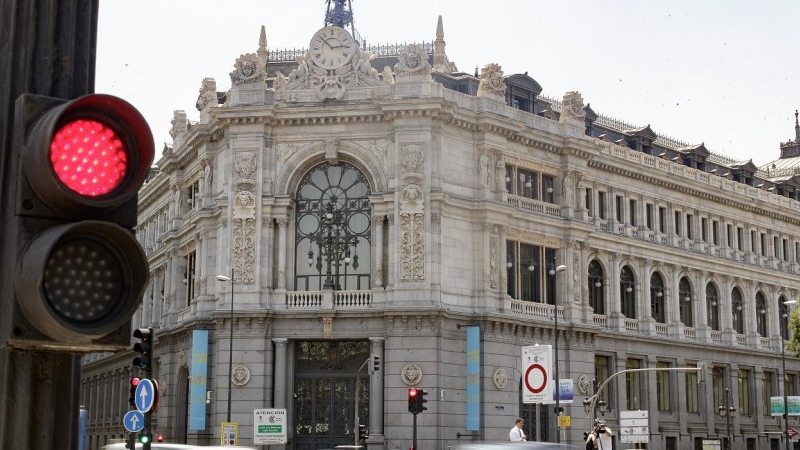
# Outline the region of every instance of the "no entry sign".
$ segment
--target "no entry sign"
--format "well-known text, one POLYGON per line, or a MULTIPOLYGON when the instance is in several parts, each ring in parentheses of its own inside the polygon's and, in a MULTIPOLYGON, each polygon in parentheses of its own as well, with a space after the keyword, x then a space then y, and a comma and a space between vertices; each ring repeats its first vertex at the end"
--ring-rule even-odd
POLYGON ((535 346, 527 346, 522 348, 523 399, 523 403, 544 403, 552 398, 552 388, 553 384, 550 373, 550 368, 552 365, 552 347, 548 345, 539 345, 535 346))

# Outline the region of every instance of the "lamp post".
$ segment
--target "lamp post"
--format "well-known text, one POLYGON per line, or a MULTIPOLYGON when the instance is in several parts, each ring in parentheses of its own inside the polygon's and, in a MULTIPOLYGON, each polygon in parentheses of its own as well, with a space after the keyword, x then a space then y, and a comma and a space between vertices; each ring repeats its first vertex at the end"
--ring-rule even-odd
POLYGON ((737 410, 733 405, 732 394, 730 388, 723 388, 722 393, 722 398, 723 404, 718 407, 720 417, 724 417, 726 421, 727 434, 728 438, 726 442, 725 450, 730 450, 732 437, 731 434, 731 420, 735 417, 737 410))
POLYGON ((232 391, 232 364, 233 360, 232 356, 233 346, 233 335, 234 301, 234 270, 231 266, 231 276, 219 275, 216 277, 218 281, 227 282, 231 283, 231 300, 230 320, 229 359, 228 382, 227 417, 227 422, 231 422, 232 391))
POLYGON ((318 247, 317 266, 321 272, 321 263, 324 257, 326 264, 326 276, 323 286, 323 290, 337 290, 341 289, 338 279, 338 270, 340 261, 344 262, 346 266, 353 262, 353 268, 358 269, 358 257, 357 253, 351 259, 351 246, 354 251, 358 243, 358 235, 352 233, 348 225, 348 218, 343 211, 335 210, 338 200, 337 196, 331 196, 329 201, 321 206, 319 227, 316 231, 305 236, 309 239, 308 264, 312 265, 314 261, 314 253, 310 246, 315 243, 318 247), (334 285, 332 271, 332 265, 335 261, 337 281, 334 285))
MULTIPOLYGON (((560 443, 560 418, 561 414, 560 409, 560 397, 559 374, 558 338, 559 334, 558 329, 558 307, 557 294, 554 300, 554 326, 555 330, 554 353, 555 365, 554 370, 556 395, 555 396, 555 410, 557 422, 556 425, 556 443, 560 443)), ((553 269, 551 264, 548 271, 548 274, 553 277, 553 282, 555 282, 555 273, 562 272, 567 268, 565 265, 560 265, 554 269, 553 269)))
POLYGON ((787 306, 782 315, 782 319, 780 325, 781 351, 782 361, 783 383, 782 389, 783 393, 784 413, 784 430, 785 450, 790 450, 790 440, 788 434, 789 429, 788 416, 788 403, 786 379, 785 341, 788 337, 787 321, 788 313, 788 305, 798 304, 797 300, 784 301, 783 304, 787 306))

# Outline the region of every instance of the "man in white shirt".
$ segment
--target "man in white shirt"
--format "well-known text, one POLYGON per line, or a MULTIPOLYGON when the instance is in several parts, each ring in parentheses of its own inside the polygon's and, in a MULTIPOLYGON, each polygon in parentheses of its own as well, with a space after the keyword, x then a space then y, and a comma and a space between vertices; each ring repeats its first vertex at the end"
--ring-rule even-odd
POLYGON ((522 429, 524 426, 524 420, 518 417, 515 422, 515 426, 511 429, 509 433, 509 437, 511 442, 515 442, 526 441, 526 436, 522 429))
POLYGON ((606 421, 602 418, 599 422, 594 434, 598 437, 595 438, 596 448, 599 450, 612 450, 612 441, 613 433, 610 428, 606 427, 606 421))

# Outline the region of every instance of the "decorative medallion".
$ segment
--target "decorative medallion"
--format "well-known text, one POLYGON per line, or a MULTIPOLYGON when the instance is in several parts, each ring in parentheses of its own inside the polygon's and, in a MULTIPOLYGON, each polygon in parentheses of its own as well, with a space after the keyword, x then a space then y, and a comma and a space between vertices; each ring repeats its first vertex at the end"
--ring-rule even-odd
POLYGON ((590 381, 588 377, 589 376, 583 375, 579 378, 578 384, 579 390, 584 395, 588 393, 590 385, 590 381))
POLYGON ((401 376, 402 380, 406 385, 411 386, 417 385, 421 381, 423 374, 421 369, 418 365, 414 364, 409 364, 404 367, 401 372, 401 376))
POLYGON ((496 370, 493 375, 493 380, 495 385, 497 389, 503 389, 506 387, 508 380, 507 374, 503 368, 496 370))
POLYGON ((236 365, 232 370, 231 375, 232 379, 232 383, 238 386, 242 386, 246 385, 249 381, 251 377, 251 372, 246 366, 242 365, 236 365))
POLYGON ((479 87, 479 93, 488 92, 488 93, 504 97, 506 93, 506 85, 501 66, 495 63, 492 63, 485 66, 481 71, 479 87))

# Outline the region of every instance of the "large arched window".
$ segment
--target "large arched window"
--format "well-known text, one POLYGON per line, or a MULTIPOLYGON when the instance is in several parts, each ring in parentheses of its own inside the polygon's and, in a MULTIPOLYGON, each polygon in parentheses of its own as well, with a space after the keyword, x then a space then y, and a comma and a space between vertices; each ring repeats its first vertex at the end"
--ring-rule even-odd
POLYGON ((687 327, 693 327, 693 300, 692 296, 691 285, 687 277, 682 277, 679 283, 679 297, 680 321, 687 327))
POLYGON ((786 298, 782 296, 779 299, 779 303, 778 305, 779 309, 780 331, 781 336, 784 340, 788 340, 788 329, 789 307, 785 304, 786 298))
POLYGON ((744 334, 744 314, 743 312, 744 308, 741 291, 736 287, 734 287, 731 293, 731 305, 732 311, 731 311, 733 323, 733 327, 738 334, 744 334))
POLYGON ((371 205, 368 197, 370 190, 366 177, 354 166, 345 162, 333 166, 326 162, 311 169, 303 178, 298 186, 296 200, 296 222, 295 285, 298 291, 327 289, 342 290, 370 290, 370 227, 371 205))
POLYGON ((719 306, 717 289, 713 284, 709 283, 706 288, 707 323, 711 328, 713 330, 718 331, 720 330, 719 317, 719 306))
POLYGON ((767 320, 767 314, 766 301, 762 293, 760 291, 756 296, 756 311, 757 331, 761 337, 767 337, 768 333, 767 320))
POLYGON ((603 315, 605 314, 603 286, 603 271, 601 265, 596 261, 594 260, 589 264, 588 277, 589 299, 591 307, 593 308, 594 314, 603 315))
POLYGON ((636 319, 636 308, 635 285, 635 280, 631 270, 627 265, 621 270, 620 277, 620 282, 621 304, 622 312, 625 317, 632 319, 636 319))
POLYGON ((654 320, 659 323, 665 323, 664 296, 664 286, 663 279, 659 273, 653 273, 650 282, 650 293, 651 315, 654 320))

